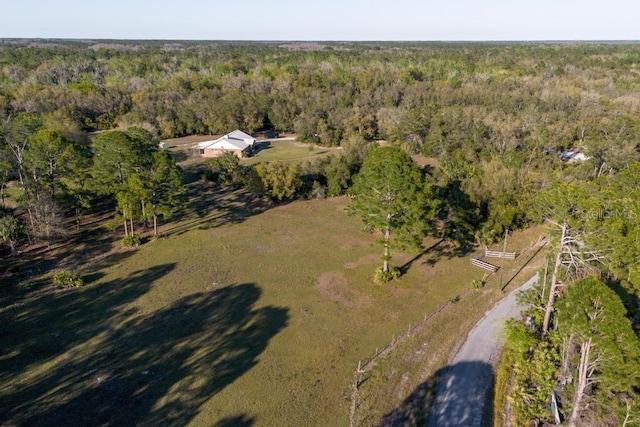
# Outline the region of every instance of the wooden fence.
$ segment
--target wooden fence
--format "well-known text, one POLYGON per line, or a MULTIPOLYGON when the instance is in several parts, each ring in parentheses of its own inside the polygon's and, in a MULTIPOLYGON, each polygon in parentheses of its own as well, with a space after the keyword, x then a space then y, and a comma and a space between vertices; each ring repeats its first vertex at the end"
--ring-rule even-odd
MULTIPOLYGON (((415 324, 409 325, 405 332, 397 336, 393 336, 391 341, 387 345, 380 349, 376 348, 374 355, 364 362, 360 361, 353 375, 353 380, 351 384, 350 420, 349 427, 356 427, 358 424, 358 416, 357 412, 360 405, 360 400, 359 389, 366 379, 365 374, 374 368, 376 360, 389 354, 400 343, 410 337, 412 333, 428 324, 433 317, 468 295, 474 289, 467 289, 463 293, 443 304, 435 311, 429 315, 425 314, 424 318, 420 320, 415 324)), ((479 259, 471 258, 471 264, 491 271, 492 273, 498 270, 498 267, 479 259)), ((524 253, 537 246, 544 246, 546 242, 542 235, 538 240, 529 247, 523 250, 524 253)))
POLYGON ((485 257, 502 258, 513 260, 519 255, 515 252, 505 252, 497 251, 485 250, 485 257))
POLYGON ((498 269, 498 267, 494 265, 476 258, 471 258, 471 265, 487 270, 493 273, 495 273, 498 269))
POLYGON ((443 304, 437 309, 429 315, 425 314, 424 318, 413 325, 409 324, 407 330, 403 333, 397 336, 393 336, 391 341, 384 347, 376 350, 372 357, 367 360, 363 363, 360 361, 357 368, 354 373, 354 378, 351 387, 350 427, 357 427, 357 411, 360 403, 359 388, 361 384, 365 381, 364 375, 374 367, 376 362, 379 358, 387 356, 398 344, 410 337, 413 332, 429 323, 432 318, 440 313, 451 305, 459 301, 472 291, 472 289, 466 289, 463 293, 443 304))

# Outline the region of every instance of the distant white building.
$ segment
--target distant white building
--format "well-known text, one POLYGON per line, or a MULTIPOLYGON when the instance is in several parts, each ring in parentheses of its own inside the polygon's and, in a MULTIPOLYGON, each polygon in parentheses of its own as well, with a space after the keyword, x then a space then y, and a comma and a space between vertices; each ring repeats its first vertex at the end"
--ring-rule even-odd
POLYGON ((588 156, 581 152, 575 151, 567 151, 560 153, 560 159, 568 163, 580 163, 590 159, 591 157, 588 156))
POLYGON ((206 157, 217 157, 221 156, 226 152, 231 152, 239 157, 253 153, 256 148, 256 139, 249 135, 239 130, 234 130, 234 131, 215 140, 203 141, 196 145, 196 149, 201 156, 206 157))

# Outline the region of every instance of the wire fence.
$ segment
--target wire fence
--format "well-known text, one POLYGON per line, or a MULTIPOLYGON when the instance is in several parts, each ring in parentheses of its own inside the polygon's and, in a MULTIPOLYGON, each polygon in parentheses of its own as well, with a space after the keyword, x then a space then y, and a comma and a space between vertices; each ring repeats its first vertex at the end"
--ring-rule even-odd
MULTIPOLYGON (((428 324, 430 320, 453 304, 461 300, 475 289, 469 288, 456 297, 449 300, 429 315, 425 314, 423 319, 412 325, 410 324, 405 332, 397 336, 393 336, 390 342, 382 348, 377 349, 373 355, 363 363, 359 361, 358 366, 354 372, 351 387, 350 420, 350 427, 356 427, 358 419, 357 411, 360 405, 359 387, 363 384, 365 380, 364 375, 374 367, 377 360, 390 354, 397 346, 411 336, 411 334, 428 324)), ((531 260, 547 243, 544 237, 540 236, 537 241, 532 244, 521 251, 520 255, 525 253, 538 246, 538 250, 533 255, 525 264, 526 266, 531 260)), ((523 267, 513 276, 518 274, 523 267)))
POLYGON ((423 319, 412 325, 408 325, 408 329, 398 336, 394 335, 389 343, 383 347, 376 350, 374 354, 363 363, 359 361, 358 366, 354 372, 354 378, 351 387, 350 422, 350 427, 355 427, 357 424, 357 411, 360 404, 359 389, 360 385, 364 382, 364 375, 374 367, 377 360, 390 354, 397 345, 403 342, 410 337, 412 333, 423 327, 429 323, 431 319, 443 311, 451 305, 459 301, 469 293, 473 291, 471 288, 466 290, 461 294, 443 304, 437 309, 429 315, 425 314, 423 319))

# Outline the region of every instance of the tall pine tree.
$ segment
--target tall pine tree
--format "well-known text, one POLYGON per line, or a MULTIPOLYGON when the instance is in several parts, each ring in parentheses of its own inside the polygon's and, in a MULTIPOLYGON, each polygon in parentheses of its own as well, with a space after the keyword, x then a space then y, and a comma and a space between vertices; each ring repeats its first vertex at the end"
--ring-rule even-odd
POLYGON ((360 216, 367 229, 382 233, 383 265, 376 276, 379 281, 388 281, 396 274, 390 265, 391 255, 391 247, 394 241, 420 246, 429 228, 429 220, 434 213, 431 188, 427 185, 420 170, 408 154, 398 147, 386 146, 373 149, 364 161, 361 169, 354 179, 354 184, 351 191, 354 197, 349 208, 350 212, 360 216))

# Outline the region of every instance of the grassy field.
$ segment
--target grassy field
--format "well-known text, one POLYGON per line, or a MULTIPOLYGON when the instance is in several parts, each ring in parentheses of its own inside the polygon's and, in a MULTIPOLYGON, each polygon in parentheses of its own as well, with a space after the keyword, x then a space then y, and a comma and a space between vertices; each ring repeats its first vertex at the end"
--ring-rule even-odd
MULTIPOLYGON (((398 280, 384 286, 372 285, 371 276, 381 257, 373 236, 363 232, 357 219, 345 215, 346 198, 304 201, 278 206, 264 205, 239 191, 223 191, 209 183, 196 182, 190 185, 191 206, 164 229, 166 237, 130 251, 119 247, 112 234, 96 227, 95 245, 80 248, 70 244, 58 248, 58 262, 79 268, 88 284, 79 290, 57 291, 34 270, 11 295, 4 295, 0 318, 0 424, 7 425, 296 425, 344 426, 348 423, 349 387, 354 368, 394 335, 470 287, 471 280, 481 278, 483 273, 469 265, 469 259, 445 244, 429 240, 430 250, 422 254, 397 254, 394 261, 408 272, 398 280)), ((427 368, 419 366, 411 345, 389 357, 380 380, 372 378, 370 396, 362 406, 370 414, 365 424, 375 424, 388 409, 400 404, 427 368), (419 373, 408 373, 407 357, 415 363, 419 373)), ((433 345, 443 340, 435 368, 479 310, 465 312, 491 290, 481 291, 434 326, 433 345), (450 319, 463 318, 458 326, 450 319)), ((512 238, 513 251, 537 238, 536 233, 525 234, 512 238)))
POLYGON ((315 159, 323 156, 340 153, 341 149, 336 147, 325 147, 302 143, 291 140, 273 140, 263 149, 259 151, 252 157, 242 159, 242 164, 253 164, 261 162, 266 162, 275 160, 292 163, 298 163, 315 159))

